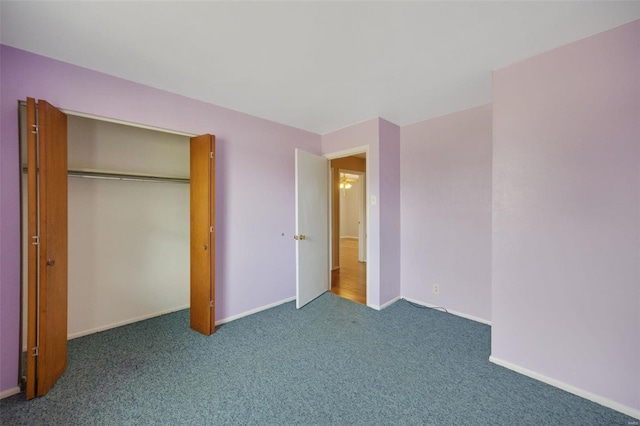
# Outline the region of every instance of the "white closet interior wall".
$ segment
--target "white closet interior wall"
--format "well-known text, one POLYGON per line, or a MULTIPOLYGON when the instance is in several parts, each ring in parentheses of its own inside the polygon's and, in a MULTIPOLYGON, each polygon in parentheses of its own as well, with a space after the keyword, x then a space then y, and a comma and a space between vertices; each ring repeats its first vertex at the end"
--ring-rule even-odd
MULTIPOLYGON (((182 183, 126 181, 68 177, 68 248, 69 252, 68 295, 68 337, 73 338, 189 307, 189 261, 189 185, 182 183)), ((68 169, 90 169, 114 172, 185 177, 189 177, 189 137, 69 115, 68 120, 68 169)), ((23 182, 23 191, 26 195, 26 182, 23 182)), ((26 263, 23 280, 26 284, 26 263)))

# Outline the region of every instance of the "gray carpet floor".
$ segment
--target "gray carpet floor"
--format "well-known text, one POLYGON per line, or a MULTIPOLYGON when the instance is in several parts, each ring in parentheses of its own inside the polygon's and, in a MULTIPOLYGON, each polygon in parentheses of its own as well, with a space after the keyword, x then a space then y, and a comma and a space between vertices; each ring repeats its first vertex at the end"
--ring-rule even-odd
POLYGON ((635 419, 488 362, 490 351, 490 327, 438 311, 414 307, 402 300, 379 312, 327 293, 299 311, 292 302, 220 326, 216 333, 208 338, 191 331, 186 310, 69 341, 68 370, 46 396, 25 402, 23 393, 0 401, 1 425, 202 425, 206 424, 305 425, 374 425, 407 424, 447 425, 627 425, 635 419))

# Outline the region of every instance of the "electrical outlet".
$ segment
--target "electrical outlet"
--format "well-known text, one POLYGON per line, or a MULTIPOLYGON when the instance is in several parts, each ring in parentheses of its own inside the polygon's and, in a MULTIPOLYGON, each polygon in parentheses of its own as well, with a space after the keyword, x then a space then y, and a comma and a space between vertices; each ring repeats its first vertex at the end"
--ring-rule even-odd
POLYGON ((433 293, 435 294, 439 294, 439 285, 433 285, 433 293))

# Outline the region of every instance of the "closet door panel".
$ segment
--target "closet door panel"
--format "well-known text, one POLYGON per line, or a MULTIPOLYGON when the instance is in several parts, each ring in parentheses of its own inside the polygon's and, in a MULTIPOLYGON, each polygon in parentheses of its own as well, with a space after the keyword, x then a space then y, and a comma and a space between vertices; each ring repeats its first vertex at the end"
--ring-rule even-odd
POLYGON ((37 359, 34 353, 34 349, 37 345, 37 277, 38 271, 37 262, 38 248, 37 244, 38 226, 38 220, 37 199, 38 195, 37 186, 37 169, 36 106, 34 98, 27 98, 27 127, 26 131, 27 137, 27 213, 27 263, 28 267, 27 278, 27 353, 26 390, 26 399, 33 399, 36 395, 36 363, 37 359))
POLYGON ((46 394, 66 368, 67 342, 67 124, 66 115, 43 100, 36 103, 34 99, 27 98, 27 107, 28 229, 28 239, 27 354, 26 399, 46 394))
POLYGON ((41 99, 38 104, 39 193, 39 220, 40 238, 39 261, 39 276, 38 341, 39 350, 37 370, 37 396, 44 395, 53 385, 66 369, 67 353, 67 276, 68 272, 67 249, 67 122, 66 115, 41 99))
POLYGON ((210 313, 210 333, 215 333, 215 305, 216 301, 215 294, 215 237, 215 157, 215 135, 210 135, 210 151, 208 184, 209 188, 209 200, 208 204, 209 208, 209 221, 210 225, 209 242, 209 249, 210 291, 211 304, 210 313))
POLYGON ((212 334, 215 330, 214 299, 214 279, 213 266, 214 262, 213 213, 214 209, 212 201, 214 194, 212 177, 214 173, 213 162, 213 135, 203 135, 192 138, 190 142, 190 249, 191 258, 190 263, 190 327, 206 336, 212 334))

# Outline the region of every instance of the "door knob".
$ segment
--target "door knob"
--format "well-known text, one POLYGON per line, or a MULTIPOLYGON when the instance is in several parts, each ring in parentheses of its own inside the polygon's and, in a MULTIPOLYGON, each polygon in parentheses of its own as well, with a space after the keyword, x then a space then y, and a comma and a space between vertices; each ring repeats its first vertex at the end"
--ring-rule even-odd
POLYGON ((306 236, 301 234, 302 235, 294 235, 294 239, 297 240, 305 240, 306 238, 306 236))
POLYGON ((205 244, 202 246, 203 250, 207 250, 207 245, 205 244))

